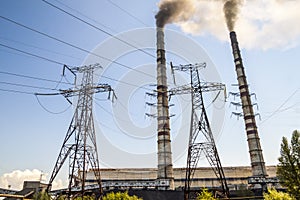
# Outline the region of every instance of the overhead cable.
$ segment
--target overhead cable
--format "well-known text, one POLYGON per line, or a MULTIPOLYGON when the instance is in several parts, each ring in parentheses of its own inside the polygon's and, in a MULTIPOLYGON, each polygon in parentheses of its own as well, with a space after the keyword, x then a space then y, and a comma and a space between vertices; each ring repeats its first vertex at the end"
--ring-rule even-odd
POLYGON ((107 35, 112 37, 123 43, 136 49, 150 56, 155 58, 155 56, 147 52, 142 49, 141 49, 130 43, 120 38, 119 38, 112 34, 107 31, 104 30, 84 20, 63 9, 45 0, 42 0, 42 1, 51 6, 72 17, 90 26, 91 27, 95 28, 95 29, 100 31, 106 34, 107 35))
POLYGON ((25 78, 33 79, 37 80, 50 82, 59 83, 70 85, 75 85, 67 82, 65 82, 59 81, 47 79, 38 77, 31 76, 20 74, 13 73, 9 72, 0 71, 0 74, 3 74, 15 76, 25 78))
POLYGON ((137 21, 146 26, 149 26, 141 20, 140 19, 129 12, 121 7, 117 4, 110 0, 107 0, 108 2, 118 8, 125 13, 137 21))
POLYGON ((16 51, 26 54, 31 56, 36 57, 40 59, 42 59, 56 64, 63 65, 64 65, 64 63, 57 61, 41 56, 40 56, 36 54, 30 53, 26 51, 21 50, 7 45, 3 44, 0 43, 0 46, 16 51))
POLYGON ((50 35, 37 30, 29 27, 20 23, 3 16, 0 15, 0 18, 10 22, 17 25, 34 32, 49 38, 64 44, 71 47, 79 50, 90 54, 100 58, 107 61, 114 63, 118 65, 134 71, 138 72, 147 76, 154 77, 156 76, 154 76, 144 72, 130 67, 126 65, 121 63, 97 54, 85 49, 70 43, 69 43, 57 38, 50 35))

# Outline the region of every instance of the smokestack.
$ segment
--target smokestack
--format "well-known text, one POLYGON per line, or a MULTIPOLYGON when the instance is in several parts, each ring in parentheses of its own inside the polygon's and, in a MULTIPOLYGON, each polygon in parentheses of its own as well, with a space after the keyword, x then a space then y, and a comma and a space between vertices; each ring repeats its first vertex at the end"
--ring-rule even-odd
POLYGON ((170 136, 169 114, 168 95, 167 81, 166 68, 166 62, 164 44, 164 29, 157 26, 157 119, 158 129, 157 127, 158 134, 158 138, 157 142, 158 146, 158 170, 157 179, 169 179, 170 183, 170 189, 174 189, 174 181, 172 161, 171 143, 170 136))
POLYGON ((253 110, 253 106, 252 105, 247 82, 240 52, 236 35, 235 31, 231 31, 230 36, 233 54, 236 69, 237 77, 242 105, 244 118, 248 144, 251 162, 252 171, 252 175, 258 177, 266 177, 267 175, 263 156, 257 129, 255 117, 253 110))

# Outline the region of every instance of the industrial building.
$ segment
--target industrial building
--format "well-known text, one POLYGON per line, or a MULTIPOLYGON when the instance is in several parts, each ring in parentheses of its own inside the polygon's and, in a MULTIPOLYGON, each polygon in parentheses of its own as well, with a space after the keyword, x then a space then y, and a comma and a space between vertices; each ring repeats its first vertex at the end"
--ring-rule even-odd
MULTIPOLYGON (((113 189, 120 188, 118 189, 127 188, 151 188, 155 187, 154 183, 157 179, 157 168, 129 168, 109 169, 101 169, 101 176, 104 189, 113 189)), ((231 190, 252 189, 248 187, 248 178, 252 176, 252 168, 249 166, 237 166, 233 167, 223 167, 223 168, 229 188, 231 190)), ((195 170, 194 176, 192 180, 192 188, 211 188, 211 189, 220 187, 219 181, 215 175, 213 170, 209 167, 200 167, 195 170)), ((173 168, 174 176, 174 184, 175 190, 181 190, 184 186, 185 182, 185 178, 186 168, 173 168)), ((266 166, 266 168, 270 178, 276 179, 276 166, 266 166)), ((94 172, 90 170, 87 174, 87 180, 90 184, 94 182, 95 184, 94 172)), ((278 184, 274 183, 275 187, 280 189, 282 187, 278 184)))

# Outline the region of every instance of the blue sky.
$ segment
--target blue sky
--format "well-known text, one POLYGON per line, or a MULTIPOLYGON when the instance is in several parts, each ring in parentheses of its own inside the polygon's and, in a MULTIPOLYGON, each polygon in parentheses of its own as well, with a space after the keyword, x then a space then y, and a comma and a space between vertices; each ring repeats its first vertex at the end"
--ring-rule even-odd
MULTIPOLYGON (((138 47, 142 46, 152 57, 140 51, 132 49, 114 38, 75 19, 41 1, 27 0, 28 1, 6 0, 0 2, 1 16, 12 20, 89 51, 98 52, 107 57, 132 68, 147 72, 148 77, 140 73, 92 56, 87 53, 53 40, 0 18, 0 44, 35 54, 71 66, 80 66, 95 61, 106 67, 95 74, 106 76, 98 78, 100 83, 109 83, 115 88, 118 99, 113 103, 106 100, 106 94, 97 94, 94 107, 97 124, 100 158, 102 167, 156 167, 156 159, 155 120, 143 117, 147 113, 156 111, 145 106, 145 102, 154 101, 145 96, 145 92, 151 92, 151 83, 155 83, 155 48, 144 47, 144 43, 155 46, 154 26, 155 22, 154 15, 158 11, 157 0, 140 1, 136 0, 124 1, 116 0, 92 1, 88 3, 78 0, 74 1, 48 0, 52 3, 102 29, 125 40, 138 47), (108 139, 116 149, 114 155, 104 154, 109 151, 101 142, 108 139), (118 156, 119 151, 140 155, 132 162, 127 158, 118 156), (140 34, 139 30, 146 30, 145 34, 140 34), (151 153, 148 161, 147 153, 151 153), (144 88, 136 87, 143 84, 144 88)), ((1 98, 0 111, 1 158, 0 169, 1 183, 5 184, 3 175, 18 170, 37 169, 50 176, 52 170, 74 110, 62 96, 37 97, 32 94, 38 92, 51 93, 58 89, 67 89, 71 87, 72 77, 69 73, 66 78, 61 77, 62 65, 24 54, 0 45, 0 92, 1 98), (44 89, 12 85, 17 84, 48 88, 44 89), (47 81, 24 77, 23 75, 43 79, 53 80, 47 81)), ((297 13, 294 12, 294 7, 299 8, 299 3, 295 3, 289 14, 281 11, 292 6, 282 2, 274 3, 267 1, 248 3, 242 7, 239 21, 236 28, 250 90, 256 94, 257 98, 252 100, 258 103, 261 120, 257 119, 262 148, 266 165, 276 165, 282 136, 290 136, 293 130, 299 129, 300 105, 299 63, 298 58, 300 53, 299 40, 300 31, 296 26, 297 13), (265 12, 260 9, 263 5, 265 12)), ((166 46, 168 62, 172 61, 176 64, 183 64, 196 61, 180 55, 174 50, 183 47, 185 52, 195 58, 200 57, 206 59, 198 61, 211 63, 210 67, 216 70, 221 82, 226 84, 228 92, 237 92, 237 88, 231 85, 236 83, 236 78, 231 51, 222 11, 219 6, 207 3, 194 6, 197 12, 187 21, 166 25, 166 39, 166 46), (200 47, 199 54, 176 40, 177 36, 195 43, 200 47)), ((230 106, 230 101, 239 101, 231 96, 220 106, 224 108, 224 123, 212 126, 222 127, 216 138, 220 157, 224 166, 250 165, 247 143, 243 120, 231 115, 231 112, 241 112, 241 108, 230 106)), ((189 108, 177 102, 182 98, 174 98, 175 107, 170 110, 177 115, 172 118, 172 136, 175 141, 181 127, 187 126, 184 113, 189 108)), ((184 151, 183 156, 175 160, 174 165, 180 167, 185 165, 184 151)), ((184 148, 186 143, 174 144, 173 148, 184 148)), ((169 72, 169 84, 173 78, 169 72)), ((204 160, 199 165, 206 165, 204 160)), ((61 179, 67 176, 61 175, 61 179)))

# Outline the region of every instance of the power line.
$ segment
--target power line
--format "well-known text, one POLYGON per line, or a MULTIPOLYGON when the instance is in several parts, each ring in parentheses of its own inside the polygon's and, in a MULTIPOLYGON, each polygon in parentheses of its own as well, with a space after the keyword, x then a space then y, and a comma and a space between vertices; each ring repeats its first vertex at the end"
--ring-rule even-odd
POLYGON ((70 46, 77 49, 87 53, 89 53, 101 58, 103 58, 102 56, 95 54, 85 49, 79 47, 70 43, 69 43, 57 38, 50 35, 37 30, 27 26, 15 21, 10 19, 3 16, 0 16, 0 18, 1 18, 12 23, 17 25, 34 32, 49 38, 64 44, 68 46, 70 46))
MULTIPOLYGON (((66 7, 73 11, 74 11, 92 21, 116 33, 118 31, 116 31, 109 27, 91 18, 79 11, 57 0, 53 0, 55 1, 60 4, 61 4, 66 7)), ((130 16, 142 24, 146 26, 149 26, 137 17, 127 11, 110 0, 106 0, 110 3, 124 12, 128 15, 130 16)), ((130 46, 131 46, 140 51, 141 51, 146 54, 151 56, 151 57, 155 58, 156 57, 152 55, 145 51, 134 46, 128 42, 117 37, 106 31, 108 35, 119 40, 120 41, 124 42, 130 46)), ((78 18, 72 15, 73 14, 68 13, 62 9, 44 0, 42 0, 46 3, 60 10, 65 13, 70 15, 73 17, 78 18)), ((85 20, 79 20, 83 22, 85 20)), ((101 29, 100 31, 105 31, 101 29)), ((169 65, 169 63, 165 63, 168 65, 169 65)), ((87 21, 86 23, 88 23, 87 21)), ((133 40, 132 42, 134 42, 133 40)))
POLYGON ((11 39, 0 36, 1 39, 12 42, 24 45, 25 46, 31 47, 36 49, 49 52, 55 54, 64 56, 72 58, 79 60, 81 60, 80 58, 72 56, 73 55, 69 55, 62 53, 58 52, 43 48, 33 45, 24 43, 25 42, 22 42, 11 39))
POLYGON ((138 18, 129 12, 118 5, 112 1, 111 0, 107 0, 108 2, 118 8, 125 13, 137 21, 146 26, 148 26, 148 25, 138 18))
POLYGON ((25 78, 33 79, 41 81, 51 82, 56 83, 60 83, 70 85, 74 86, 72 85, 75 85, 67 82, 65 82, 59 81, 47 79, 38 77, 31 76, 19 74, 8 72, 0 71, 0 74, 4 74, 14 76, 25 78))
POLYGON ((90 26, 91 27, 95 28, 95 29, 100 31, 118 40, 123 43, 136 49, 150 56, 155 58, 155 56, 147 52, 142 49, 139 48, 130 43, 115 36, 107 31, 104 30, 84 20, 74 15, 59 7, 45 0, 42 0, 42 1, 51 6, 72 17, 90 26))
POLYGON ((22 56, 26 57, 28 55, 24 55, 24 54, 9 50, 10 49, 6 49, 2 48, 4 49, 0 49, 1 52, 3 52, 15 55, 22 56))
POLYGON ((3 89, 0 88, 0 91, 9 92, 16 93, 27 94, 34 95, 34 93, 32 92, 28 92, 17 90, 3 89))
POLYGON ((39 105, 47 112, 51 114, 61 114, 67 111, 71 106, 71 104, 65 109, 59 112, 55 112, 51 111, 44 106, 40 101, 37 94, 36 96, 35 94, 35 96, 37 100, 39 105))
POLYGON ((0 46, 13 50, 29 55, 37 58, 51 62, 56 64, 63 65, 64 65, 64 63, 57 61, 41 56, 40 56, 36 54, 30 53, 26 51, 21 50, 13 47, 8 46, 4 44, 1 44, 0 42, 0 46))
MULTIPOLYGON (((42 59, 47 61, 52 62, 56 64, 59 64, 64 65, 64 64, 54 60, 34 54, 18 49, 5 45, 4 45, 0 43, 0 46, 3 46, 10 49, 26 54, 32 56, 42 59)), ((111 80, 116 81, 129 85, 137 87, 141 87, 140 86, 130 83, 129 83, 115 79, 102 75, 101 76, 101 77, 111 80)), ((152 90, 143 86, 140 88, 143 88, 147 90, 152 90)), ((7 73, 8 74, 12 75, 13 74, 7 73)), ((2 73, 1 71, 0 73, 2 73)))
POLYGON ((43 87, 37 86, 27 85, 23 84, 15 83, 0 81, 0 84, 10 85, 22 87, 32 88, 37 89, 50 90, 59 91, 58 89, 43 87))
MULTIPOLYGON (((34 32, 49 38, 65 44, 72 47, 86 52, 86 51, 88 50, 85 50, 76 46, 59 39, 55 37, 54 37, 42 32, 35 29, 34 29, 22 24, 10 19, 3 16, 0 16, 0 18, 1 18, 12 23, 17 25, 34 32)), ((87 53, 91 53, 89 52, 87 52, 87 53)))
POLYGON ((127 85, 132 86, 139 88, 142 88, 146 90, 153 91, 153 89, 148 88, 144 86, 141 86, 130 83, 116 79, 103 75, 98 75, 101 76, 103 78, 109 79, 110 80, 119 82, 127 85))
MULTIPOLYGON (((63 3, 58 0, 52 0, 54 1, 73 11, 74 12, 75 12, 84 17, 105 28, 109 30, 115 34, 119 32, 106 25, 94 19, 93 19, 90 17, 86 15, 78 10, 71 7, 70 6, 63 3)), ((142 23, 146 26, 149 26, 138 19, 138 18, 133 16, 133 18, 136 18, 136 20, 141 22, 142 23)), ((131 40, 131 42, 137 44, 137 45, 139 44, 135 41, 133 41, 131 40)), ((132 14, 128 13, 126 14, 130 15, 132 14)), ((129 40, 131 39, 127 38, 127 40, 129 40)), ((119 7, 121 10, 123 9, 119 7)), ((115 6, 118 7, 118 5, 115 6)), ((125 13, 127 12, 125 11, 124 11, 125 13)), ((112 3, 111 1, 110 3, 112 3)))
POLYGON ((283 103, 272 113, 265 119, 258 125, 260 125, 264 123, 272 117, 279 112, 280 112, 280 109, 294 96, 298 91, 299 89, 300 91, 300 88, 297 88, 283 103))
MULTIPOLYGON (((114 129, 99 121, 97 122, 102 125, 102 126, 111 130, 117 133, 121 133, 120 132, 131 138, 138 139, 147 140, 150 138, 148 137, 140 137, 132 135, 123 130, 119 127, 118 130, 114 129)), ((114 115, 99 104, 96 102, 95 101, 96 105, 97 105, 101 108, 106 112, 112 116, 122 121, 126 122, 130 122, 131 121, 127 121, 126 119, 126 121, 118 117, 114 116, 114 115)))
POLYGON ((57 0, 53 0, 56 2, 64 6, 73 11, 86 18, 96 23, 97 24, 102 26, 106 28, 107 29, 108 29, 113 32, 118 32, 116 31, 102 23, 99 22, 93 19, 79 11, 61 2, 57 0))
MULTIPOLYGON (((112 113, 105 108, 96 101, 95 100, 95 104, 98 106, 107 113, 113 117, 114 117, 124 122, 128 123, 131 121, 123 119, 118 116, 118 117, 114 115, 112 114, 114 113, 112 113)), ((97 98, 96 98, 95 99, 99 101, 101 100, 97 98)))
POLYGON ((152 75, 148 74, 144 72, 130 67, 126 65, 113 60, 100 55, 94 53, 90 51, 77 46, 70 43, 69 43, 57 38, 50 35, 37 30, 29 27, 13 20, 7 18, 3 16, 0 16, 0 18, 1 18, 12 23, 17 25, 34 32, 49 38, 64 44, 71 47, 79 50, 90 54, 96 56, 100 58, 116 64, 126 68, 140 73, 151 77, 155 77, 152 75))
MULTIPOLYGON (((31 76, 19 74, 8 72, 0 71, 0 74, 4 74, 14 76, 25 78, 33 79, 43 81, 57 83, 65 84, 74 86, 74 84, 67 82, 53 80, 47 79, 31 76)), ((149 91, 153 91, 153 89, 148 88, 144 86, 141 86, 130 83, 116 79, 103 75, 98 75, 101 76, 103 78, 118 82, 131 86, 138 87, 138 88, 142 88, 149 91)), ((49 89, 51 89, 50 87, 49 89)))
MULTIPOLYGON (((14 76, 25 78, 33 79, 43 81, 56 83, 61 84, 65 84, 74 86, 74 84, 67 82, 53 80, 37 77, 25 75, 19 74, 8 72, 0 71, 0 74, 2 74, 14 76)), ((131 86, 138 87, 138 88, 142 88, 149 91, 153 91, 153 89, 145 87, 146 86, 141 86, 131 83, 130 83, 113 78, 103 75, 97 75, 99 76, 106 79, 114 81, 131 86)), ((44 88, 47 89, 52 89, 50 88, 44 88)), ((56 89, 51 88, 54 90, 56 89)))
MULTIPOLYGON (((32 56, 48 61, 53 63, 58 64, 64 65, 64 64, 54 60, 34 54, 18 49, 5 45, 4 45, 0 43, 0 46, 3 46, 10 49, 26 54, 32 56)), ((147 90, 151 90, 152 92, 152 89, 147 88, 143 86, 139 86, 134 84, 122 81, 108 77, 104 75, 100 75, 101 77, 111 80, 120 82, 128 85, 133 86, 140 88, 143 88, 147 90)), ((6 74, 10 74, 10 75, 12 74, 8 73, 6 74)), ((0 73, 2 73, 1 71, 0 73)))

